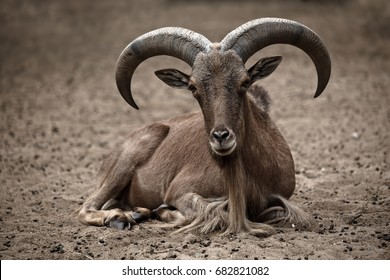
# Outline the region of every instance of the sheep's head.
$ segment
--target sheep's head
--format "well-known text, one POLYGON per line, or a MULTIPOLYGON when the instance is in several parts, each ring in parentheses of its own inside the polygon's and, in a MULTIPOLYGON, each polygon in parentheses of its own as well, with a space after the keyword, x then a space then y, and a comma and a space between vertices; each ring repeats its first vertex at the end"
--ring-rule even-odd
POLYGON ((215 45, 213 49, 208 53, 200 53, 195 60, 192 71, 190 76, 175 69, 165 69, 154 72, 159 78, 172 87, 177 88, 187 89, 191 91, 198 102, 202 111, 204 118, 206 131, 210 136, 209 142, 212 149, 218 156, 225 156, 231 154, 237 146, 237 134, 242 131, 243 104, 246 99, 246 93, 249 87, 256 81, 267 76, 273 72, 281 61, 281 57, 271 57, 262 59, 247 71, 241 58, 233 51, 220 52, 219 45, 215 45))
POLYGON ((266 18, 252 21, 241 26, 230 33, 219 44, 213 44, 203 36, 188 30, 180 28, 164 28, 153 31, 138 38, 128 45, 119 57, 116 74, 118 89, 127 102, 134 108, 138 108, 132 97, 130 88, 131 78, 136 68, 143 60, 156 55, 170 55, 182 59, 193 68, 190 76, 176 69, 167 69, 156 71, 156 75, 167 84, 175 88, 181 88, 190 90, 199 103, 204 117, 206 129, 210 136, 210 144, 213 151, 220 156, 230 155, 237 147, 237 135, 242 129, 242 111, 247 89, 256 81, 269 75, 274 71, 281 61, 281 57, 268 57, 260 60, 247 70, 244 63, 256 52, 269 45, 281 43, 294 45, 307 53, 311 58, 316 66, 318 77, 318 84, 315 97, 319 96, 326 86, 330 76, 330 59, 327 51, 322 41, 315 33, 305 26, 296 22, 282 19, 266 18))

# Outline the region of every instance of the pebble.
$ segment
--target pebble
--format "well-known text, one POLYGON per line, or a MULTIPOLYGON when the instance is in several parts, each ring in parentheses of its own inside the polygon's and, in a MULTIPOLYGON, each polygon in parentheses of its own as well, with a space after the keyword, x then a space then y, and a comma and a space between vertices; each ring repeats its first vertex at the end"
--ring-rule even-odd
POLYGON ((206 241, 201 241, 200 244, 205 247, 206 247, 210 246, 212 242, 209 240, 204 240, 206 241))
POLYGON ((360 138, 360 134, 357 132, 353 132, 351 135, 352 138, 356 140, 358 140, 360 138))
POLYGON ((66 252, 64 250, 64 246, 62 244, 58 244, 54 246, 53 247, 50 251, 50 253, 62 253, 66 252))

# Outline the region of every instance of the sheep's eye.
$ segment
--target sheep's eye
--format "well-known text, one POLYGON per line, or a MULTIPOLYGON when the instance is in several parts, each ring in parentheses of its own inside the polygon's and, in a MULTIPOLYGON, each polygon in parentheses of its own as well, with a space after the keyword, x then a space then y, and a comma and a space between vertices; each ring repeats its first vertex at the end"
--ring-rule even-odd
POLYGON ((195 86, 191 84, 188 86, 188 89, 193 93, 197 90, 195 86))

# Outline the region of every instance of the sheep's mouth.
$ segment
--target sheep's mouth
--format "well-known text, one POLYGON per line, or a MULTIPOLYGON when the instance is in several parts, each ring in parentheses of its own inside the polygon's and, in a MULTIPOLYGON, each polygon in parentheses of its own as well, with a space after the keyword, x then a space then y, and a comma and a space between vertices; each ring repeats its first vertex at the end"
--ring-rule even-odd
POLYGON ((215 143, 211 143, 211 147, 214 152, 219 156, 227 156, 231 154, 235 150, 237 146, 237 142, 236 141, 232 141, 227 145, 222 145, 215 143))

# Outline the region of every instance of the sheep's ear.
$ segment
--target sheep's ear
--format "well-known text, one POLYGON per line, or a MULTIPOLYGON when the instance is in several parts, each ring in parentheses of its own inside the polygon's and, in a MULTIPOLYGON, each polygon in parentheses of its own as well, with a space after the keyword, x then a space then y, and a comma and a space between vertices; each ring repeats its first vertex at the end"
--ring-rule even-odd
POLYGON ((268 76, 273 73, 280 63, 283 57, 279 56, 273 56, 275 57, 270 57, 262 58, 249 69, 248 72, 250 76, 250 80, 251 84, 258 80, 262 79, 268 76))
POLYGON ((186 74, 178 70, 174 69, 164 69, 156 71, 155 70, 155 75, 164 82, 168 85, 174 88, 187 89, 188 89, 189 76, 186 74))

